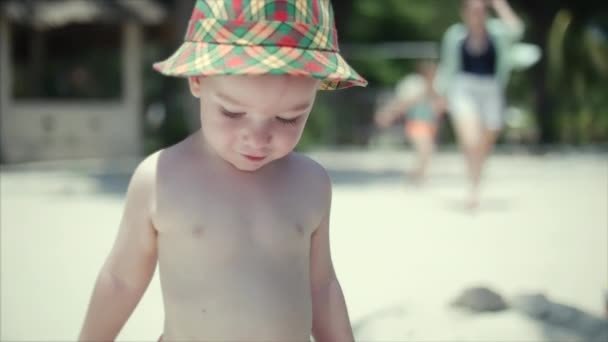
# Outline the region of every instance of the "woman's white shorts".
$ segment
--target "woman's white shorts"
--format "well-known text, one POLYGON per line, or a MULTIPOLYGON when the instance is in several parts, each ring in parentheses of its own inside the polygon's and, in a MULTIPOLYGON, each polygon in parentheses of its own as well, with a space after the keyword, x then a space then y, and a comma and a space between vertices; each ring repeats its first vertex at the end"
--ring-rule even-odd
POLYGON ((495 77, 489 77, 464 74, 459 74, 455 78, 448 93, 448 107, 450 115, 456 120, 477 119, 486 129, 493 130, 501 130, 504 120, 504 95, 502 87, 499 82, 495 77))

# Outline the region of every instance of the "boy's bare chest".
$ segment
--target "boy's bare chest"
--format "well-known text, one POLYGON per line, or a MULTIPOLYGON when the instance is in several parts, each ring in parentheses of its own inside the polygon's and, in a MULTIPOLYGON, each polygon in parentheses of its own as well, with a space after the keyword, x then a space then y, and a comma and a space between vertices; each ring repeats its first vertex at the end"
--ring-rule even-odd
POLYGON ((281 254, 281 249, 292 250, 307 244, 310 236, 320 221, 321 216, 313 206, 308 205, 308 199, 304 196, 298 196, 296 190, 289 187, 268 188, 225 182, 208 182, 195 186, 178 186, 160 189, 157 200, 156 215, 156 227, 164 240, 176 245, 196 247, 202 245, 211 248, 220 248, 226 251, 235 248, 242 250, 259 248, 281 254))

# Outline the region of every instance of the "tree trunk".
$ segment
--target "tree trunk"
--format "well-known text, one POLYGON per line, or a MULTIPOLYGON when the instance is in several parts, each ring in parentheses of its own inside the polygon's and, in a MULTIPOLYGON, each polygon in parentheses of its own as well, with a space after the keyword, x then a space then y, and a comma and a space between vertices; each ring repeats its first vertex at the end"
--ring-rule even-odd
POLYGON ((559 9, 559 4, 554 2, 536 1, 520 1, 520 6, 525 9, 530 18, 535 18, 529 22, 529 30, 531 39, 533 43, 539 45, 543 52, 543 56, 539 62, 531 71, 533 79, 533 86, 535 113, 539 131, 538 143, 542 145, 550 144, 556 142, 554 119, 555 100, 549 89, 548 83, 547 43, 552 23, 555 16, 559 9))
POLYGON ((536 17, 536 29, 533 35, 534 44, 538 44, 545 53, 540 62, 532 71, 534 79, 535 107, 536 120, 539 128, 539 138, 538 143, 545 145, 555 143, 556 139, 554 120, 554 96, 550 91, 548 85, 548 66, 546 52, 547 42, 553 17, 552 13, 544 12, 546 13, 536 17))

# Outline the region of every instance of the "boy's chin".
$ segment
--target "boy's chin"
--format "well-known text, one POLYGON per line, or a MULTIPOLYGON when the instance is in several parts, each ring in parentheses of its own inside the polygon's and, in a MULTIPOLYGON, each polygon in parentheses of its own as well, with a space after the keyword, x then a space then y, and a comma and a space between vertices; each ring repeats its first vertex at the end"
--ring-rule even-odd
POLYGON ((256 163, 244 161, 235 161, 230 163, 233 167, 240 171, 247 172, 253 172, 257 171, 261 169, 272 161, 273 160, 270 160, 257 163, 256 163))
POLYGON ((236 168, 238 170, 244 172, 253 172, 257 171, 263 167, 265 165, 257 166, 246 166, 234 164, 231 165, 236 168))

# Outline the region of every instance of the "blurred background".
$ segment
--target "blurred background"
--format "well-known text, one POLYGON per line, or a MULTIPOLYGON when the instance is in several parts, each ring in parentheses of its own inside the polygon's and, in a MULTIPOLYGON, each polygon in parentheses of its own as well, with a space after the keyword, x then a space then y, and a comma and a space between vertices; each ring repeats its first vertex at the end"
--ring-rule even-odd
MULTIPOLYGON (((320 93, 298 148, 326 166, 335 184, 332 242, 337 268, 359 340, 531 340, 608 341, 608 275, 608 3, 594 0, 508 1, 527 25, 523 41, 540 47, 541 57, 531 68, 513 72, 507 91, 506 125, 490 164, 480 210, 474 215, 458 207, 466 186, 466 172, 450 122, 444 117, 439 124, 439 146, 424 189, 404 184, 401 173, 415 160, 400 125, 381 131, 373 125, 373 113, 403 76, 412 72, 418 60, 438 58, 441 36, 451 24, 460 21, 458 0, 339 0, 333 2, 342 53, 352 66, 369 81, 368 87, 320 93), (461 294, 472 300, 457 311, 451 304, 461 294)), ((199 127, 197 103, 188 91, 185 80, 160 76, 150 65, 167 57, 180 45, 194 3, 190 0, 4 0, 0 1, 0 116, 1 304, 0 340, 62 340, 75 338, 99 267, 113 241, 130 175, 137 162, 151 152, 180 141, 199 127)), ((156 339, 163 324, 157 279, 121 335, 124 340, 156 339)))
MULTIPOLYGON (((150 65, 169 56, 180 43, 192 8, 192 0, 35 1, 3 1, 2 5, 2 146, 0 158, 4 163, 64 158, 105 157, 147 153, 180 140, 198 126, 196 104, 189 94, 184 80, 160 77, 150 65)), ((542 59, 531 68, 514 73, 508 87, 509 113, 506 130, 500 142, 505 145, 541 148, 545 146, 605 146, 608 139, 608 97, 604 96, 608 83, 607 5, 596 1, 553 1, 545 3, 512 0, 511 4, 526 22, 525 42, 542 47, 542 59)), ((370 81, 368 88, 321 94, 299 148, 305 150, 317 147, 368 147, 374 136, 372 115, 379 98, 407 73, 411 73, 417 59, 438 57, 439 42, 446 28, 459 20, 459 2, 455 0, 381 0, 347 0, 334 3, 342 51, 351 64, 370 81)), ((449 145, 455 140, 446 119, 442 124, 441 141, 449 145)))

